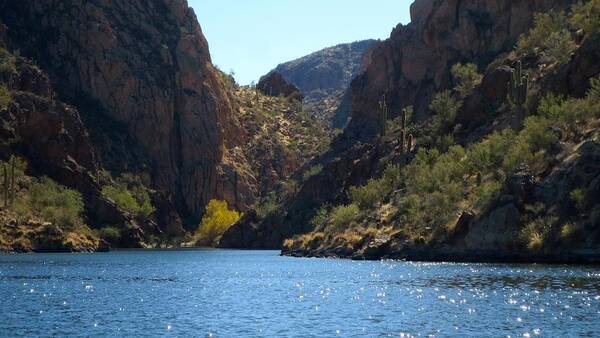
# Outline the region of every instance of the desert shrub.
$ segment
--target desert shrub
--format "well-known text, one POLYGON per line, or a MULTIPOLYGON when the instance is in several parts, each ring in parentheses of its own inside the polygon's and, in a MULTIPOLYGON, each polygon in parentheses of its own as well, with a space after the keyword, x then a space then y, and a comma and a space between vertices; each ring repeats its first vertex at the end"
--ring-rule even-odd
POLYGON ((140 178, 132 174, 128 174, 126 173, 117 179, 115 185, 105 185, 102 190, 103 195, 114 201, 121 209, 130 213, 139 218, 146 219, 156 210, 152 204, 147 188, 142 183, 140 178))
POLYGON ((0 108, 3 108, 8 106, 12 100, 11 94, 7 87, 5 85, 1 84, 0 85, 0 108))
POLYGON ((196 234, 198 245, 207 246, 217 246, 221 237, 229 227, 235 223, 240 219, 241 215, 235 210, 230 209, 226 201, 215 200, 213 199, 208 203, 204 217, 202 219, 196 234))
POLYGON ((403 175, 402 168, 398 165, 390 164, 385 168, 382 178, 383 184, 387 190, 392 191, 400 187, 403 181, 403 175))
POLYGON ((467 96, 481 83, 483 76, 477 72, 477 65, 470 63, 464 64, 458 63, 453 66, 451 70, 452 76, 456 84, 455 89, 459 94, 461 98, 465 98, 467 96))
POLYGON ((76 191, 60 185, 46 177, 44 177, 37 182, 33 183, 29 189, 29 201, 30 207, 39 212, 40 216, 49 221, 59 226, 63 226, 69 228, 79 226, 84 224, 81 215, 84 208, 84 204, 80 193, 76 191))
POLYGON ((326 225, 329 220, 329 209, 328 205, 322 205, 317 211, 314 217, 312 218, 311 223, 314 227, 314 228, 318 230, 322 230, 326 225))
POLYGON ((548 41, 553 34, 563 34, 560 32, 568 32, 569 26, 568 18, 564 12, 551 11, 547 13, 539 13, 535 14, 533 28, 526 34, 520 36, 516 49, 518 55, 524 55, 534 53, 537 51, 544 52, 546 49, 549 43, 548 41))
POLYGON ((351 199, 360 209, 365 210, 373 208, 377 203, 382 201, 386 194, 390 192, 389 187, 385 187, 383 180, 372 179, 366 184, 362 186, 358 187, 351 187, 349 192, 351 199))
POLYGON ((264 200, 254 205, 254 209, 257 213, 260 218, 264 218, 276 212, 280 206, 277 196, 274 192, 270 192, 264 200))
POLYGON ((519 236, 521 240, 526 246, 530 250, 536 250, 542 247, 547 239, 553 226, 558 219, 556 216, 550 216, 542 216, 534 219, 525 226, 520 232, 519 236))
POLYGON ((518 166, 522 164, 528 165, 534 169, 543 169, 545 155, 552 145, 559 141, 559 136, 550 128, 553 124, 551 120, 544 117, 537 116, 533 116, 526 119, 524 128, 513 141, 513 144, 507 152, 502 165, 503 170, 506 172, 513 170, 518 166))
POLYGON ((600 102, 600 77, 596 77, 598 78, 593 78, 590 80, 590 84, 591 84, 590 88, 586 95, 587 100, 588 100, 597 104, 600 102))
POLYGON ((519 136, 519 140, 527 143, 534 152, 541 151, 548 149, 550 146, 558 141, 558 135, 551 129, 552 121, 542 117, 534 116, 526 119, 524 128, 519 136))
POLYGON ((333 208, 330 214, 329 221, 330 229, 336 231, 340 231, 349 226, 352 221, 355 220, 359 213, 359 207, 355 204, 350 204, 348 205, 343 205, 337 206, 333 208))
POLYGON ((140 207, 136 200, 131 193, 127 190, 119 187, 113 186, 105 186, 102 190, 103 195, 109 198, 115 202, 119 208, 130 213, 135 214, 139 211, 140 207))
POLYGON ((492 200, 502 191, 503 185, 501 181, 497 180, 488 180, 478 184, 474 185, 473 189, 469 198, 469 200, 474 201, 472 207, 477 210, 482 211, 489 206, 492 200))
POLYGON ((321 166, 323 165, 316 165, 306 170, 303 174, 303 181, 307 181, 308 180, 312 177, 317 175, 322 172, 323 167, 321 166))
POLYGON ((583 30, 587 34, 594 34, 600 31, 600 0, 590 0, 592 1, 579 2, 572 7, 572 14, 569 20, 572 27, 577 30, 583 30))
POLYGON ((479 173, 481 174, 491 172, 497 169, 503 162, 505 155, 514 142, 515 135, 513 131, 509 129, 507 129, 499 133, 494 133, 484 140, 469 147, 467 154, 469 169, 474 173, 479 173))
POLYGON ((542 46, 543 54, 549 61, 553 62, 557 62, 559 64, 566 64, 570 59, 572 51, 576 49, 576 45, 572 38, 571 33, 567 30, 562 30, 557 32, 554 32, 547 37, 542 46))
POLYGON ((450 91, 444 91, 435 95, 430 104, 429 109, 435 113, 434 120, 435 129, 440 133, 446 133, 451 130, 454 125, 457 113, 461 105, 456 99, 454 99, 450 91))
POLYGON ((12 73, 16 72, 16 56, 7 51, 5 48, 0 47, 0 73, 12 73))
POLYGON ((578 188, 570 192, 569 196, 575 205, 577 209, 581 212, 585 211, 587 209, 587 205, 588 203, 586 190, 582 188, 578 188))
POLYGON ((292 179, 290 179, 282 183, 283 195, 285 196, 289 196, 294 194, 298 191, 299 187, 299 186, 298 182, 292 179))
POLYGON ((109 243, 115 243, 119 241, 121 237, 121 232, 118 228, 112 227, 105 227, 98 230, 98 234, 100 238, 108 242, 109 243))
POLYGON ((561 227, 560 236, 563 238, 569 238, 574 236, 581 231, 581 228, 576 226, 571 223, 567 223, 561 227))
POLYGON ((542 99, 538 107, 538 115, 548 119, 552 124, 560 127, 568 133, 575 134, 579 133, 579 127, 582 123, 591 118, 600 116, 600 78, 594 78, 590 80, 590 89, 583 98, 569 98, 552 94, 549 94, 542 99))

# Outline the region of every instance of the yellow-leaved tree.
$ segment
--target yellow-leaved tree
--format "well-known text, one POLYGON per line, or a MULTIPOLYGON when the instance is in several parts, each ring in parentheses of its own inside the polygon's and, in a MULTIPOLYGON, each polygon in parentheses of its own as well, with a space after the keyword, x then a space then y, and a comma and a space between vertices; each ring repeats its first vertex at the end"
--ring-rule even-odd
POLYGON ((207 205, 205 214, 196 233, 196 245, 201 246, 209 246, 213 247, 217 246, 221 237, 229 227, 238 221, 241 216, 236 210, 230 209, 226 201, 212 199, 207 205))

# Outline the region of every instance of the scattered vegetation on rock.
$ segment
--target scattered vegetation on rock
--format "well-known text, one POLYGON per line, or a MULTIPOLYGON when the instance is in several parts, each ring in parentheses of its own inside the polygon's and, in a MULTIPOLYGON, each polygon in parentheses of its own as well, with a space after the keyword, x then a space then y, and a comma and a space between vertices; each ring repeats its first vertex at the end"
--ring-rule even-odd
POLYGON ((115 180, 114 184, 104 186, 102 192, 106 197, 112 200, 123 210, 137 217, 138 219, 143 220, 149 218, 156 209, 152 204, 148 191, 148 188, 146 188, 139 177, 129 173, 125 173, 115 180))
POLYGON ((83 218, 84 203, 80 193, 76 191, 65 187, 46 177, 38 178, 30 177, 25 174, 27 164, 22 158, 12 157, 9 161, 0 163, 0 168, 11 168, 10 163, 15 163, 14 178, 5 179, 5 182, 15 180, 15 196, 5 190, 1 198, 3 209, 0 213, 0 250, 9 251, 94 251, 99 248, 100 242, 96 233, 89 228, 83 218))
MULTIPOLYGON (((482 84, 483 78, 472 64, 456 64, 451 70, 455 87, 435 94, 429 106, 433 117, 413 127, 420 138, 418 151, 405 166, 400 160, 364 184, 347 189, 348 200, 353 203, 320 208, 312 222, 315 230, 284 242, 284 252, 305 255, 327 255, 364 258, 406 254, 431 256, 436 254, 460 257, 470 250, 507 250, 511 252, 493 253, 490 257, 556 257, 551 250, 574 250, 572 243, 585 230, 591 242, 600 240, 600 229, 596 228, 593 218, 598 216, 598 205, 589 196, 598 194, 597 163, 592 163, 597 155, 600 119, 600 77, 588 78, 587 94, 582 97, 557 95, 543 87, 561 76, 561 67, 572 67, 572 53, 576 53, 589 34, 596 31, 600 18, 599 1, 589 1, 574 6, 572 12, 550 12, 536 15, 534 26, 529 33, 522 36, 514 52, 504 56, 502 63, 514 65, 516 58, 530 57, 537 60, 520 74, 520 68, 513 72, 520 78, 532 79, 533 83, 516 89, 520 97, 510 94, 510 85, 504 108, 489 118, 487 133, 466 143, 463 127, 455 121, 463 106, 482 84), (516 127, 509 122, 512 118, 509 103, 529 111, 520 115, 520 122, 516 127), (593 193, 579 186, 593 182, 593 193), (588 174, 573 174, 578 170, 587 170, 588 174), (559 185, 566 177, 570 177, 564 186, 559 185), (570 200, 571 204, 564 205, 564 199, 570 200), (585 36, 575 39, 583 31, 585 36)), ((398 133, 391 133, 381 140, 389 143, 398 133)))

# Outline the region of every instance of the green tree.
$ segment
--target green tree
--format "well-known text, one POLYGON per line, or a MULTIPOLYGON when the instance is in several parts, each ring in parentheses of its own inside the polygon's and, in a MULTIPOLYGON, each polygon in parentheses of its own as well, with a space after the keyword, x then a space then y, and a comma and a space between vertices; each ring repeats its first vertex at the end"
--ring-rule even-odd
POLYGON ((478 73, 476 64, 468 63, 464 64, 458 63, 453 66, 451 70, 452 76, 456 84, 455 89, 459 94, 461 98, 464 98, 470 94, 476 86, 477 86, 481 83, 483 76, 478 73))
POLYGON ((29 204, 32 209, 38 211, 43 218, 59 226, 70 228, 84 225, 81 215, 84 208, 84 203, 80 193, 74 190, 70 189, 58 184, 47 177, 43 177, 39 181, 32 184, 29 190, 29 204))
POLYGON ((227 202, 213 199, 207 204, 205 214, 196 233, 197 245, 204 246, 210 246, 214 247, 218 245, 221 237, 227 230, 232 225, 238 221, 241 217, 240 213, 235 210, 229 209, 227 202))

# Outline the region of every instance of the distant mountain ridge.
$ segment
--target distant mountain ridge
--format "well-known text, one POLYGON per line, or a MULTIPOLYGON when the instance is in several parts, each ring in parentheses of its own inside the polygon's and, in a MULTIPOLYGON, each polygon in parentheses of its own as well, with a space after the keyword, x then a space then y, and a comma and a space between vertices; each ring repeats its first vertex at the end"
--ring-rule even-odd
POLYGON ((305 108, 316 115, 333 120, 333 126, 337 128, 343 127, 349 115, 349 108, 338 111, 344 93, 353 79, 362 72, 370 60, 369 51, 380 41, 376 40, 364 40, 351 43, 341 44, 318 51, 292 61, 278 65, 275 70, 283 75, 285 79, 299 88, 305 96, 305 108))

